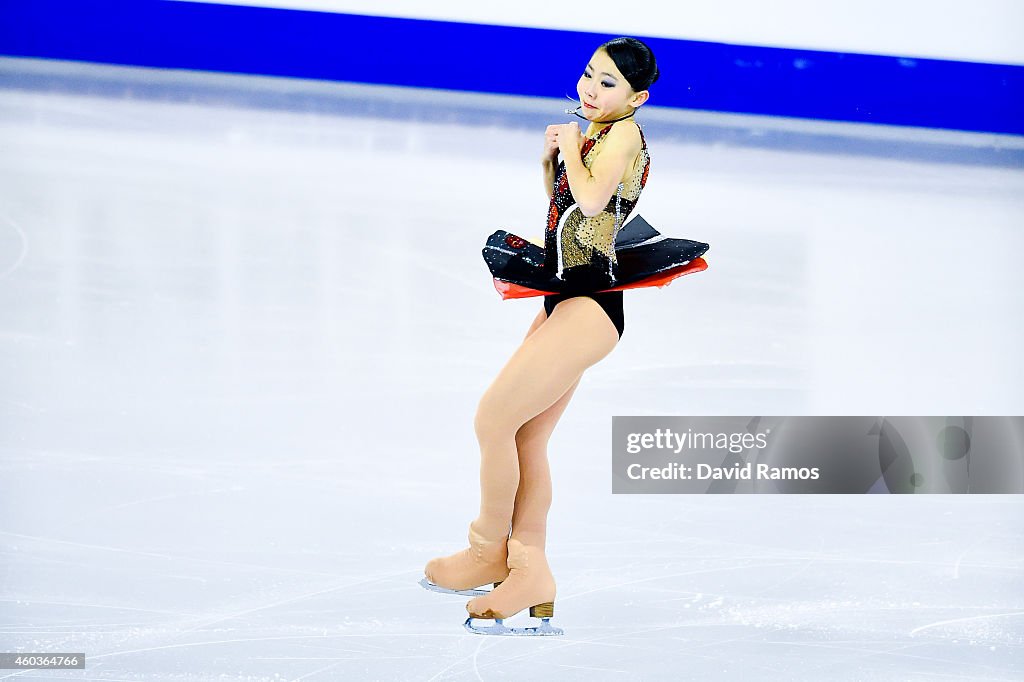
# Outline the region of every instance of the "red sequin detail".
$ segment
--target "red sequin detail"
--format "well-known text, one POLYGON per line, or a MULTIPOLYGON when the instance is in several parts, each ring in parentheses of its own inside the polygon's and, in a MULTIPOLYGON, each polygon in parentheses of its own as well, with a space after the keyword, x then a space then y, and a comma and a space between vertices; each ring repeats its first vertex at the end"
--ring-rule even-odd
POLYGON ((581 158, 586 156, 589 151, 596 143, 611 127, 611 124, 602 129, 595 138, 586 138, 581 148, 581 158))
POLYGON ((505 243, 511 247, 517 249, 522 248, 526 244, 526 240, 516 235, 510 234, 505 238, 505 243))

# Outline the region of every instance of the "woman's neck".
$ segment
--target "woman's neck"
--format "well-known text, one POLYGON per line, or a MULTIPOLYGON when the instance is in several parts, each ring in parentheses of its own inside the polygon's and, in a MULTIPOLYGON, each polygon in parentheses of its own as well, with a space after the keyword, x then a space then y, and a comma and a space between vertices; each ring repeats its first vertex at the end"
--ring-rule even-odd
POLYGON ((591 137, 604 128, 612 123, 632 117, 635 112, 635 108, 633 111, 617 116, 605 121, 600 122, 596 121, 591 121, 585 133, 585 137, 591 137))

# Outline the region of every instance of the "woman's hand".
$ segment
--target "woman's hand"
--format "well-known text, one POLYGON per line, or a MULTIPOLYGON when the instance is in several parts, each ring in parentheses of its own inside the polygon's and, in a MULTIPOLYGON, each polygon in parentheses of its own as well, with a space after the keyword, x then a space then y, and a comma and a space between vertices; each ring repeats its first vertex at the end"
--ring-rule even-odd
POLYGON ((564 157, 570 155, 579 158, 584 137, 576 121, 565 124, 549 126, 549 130, 553 128, 555 132, 556 142, 559 150, 564 157))
POLYGON ((542 157, 542 161, 549 161, 553 162, 557 159, 559 148, 557 138, 557 133, 558 125, 548 125, 545 131, 544 147, 542 157))

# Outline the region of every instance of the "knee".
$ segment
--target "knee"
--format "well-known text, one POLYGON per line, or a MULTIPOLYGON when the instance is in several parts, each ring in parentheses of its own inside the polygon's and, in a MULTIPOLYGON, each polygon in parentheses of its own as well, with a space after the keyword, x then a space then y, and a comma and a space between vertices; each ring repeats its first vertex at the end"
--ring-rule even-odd
POLYGON ((499 437, 514 437, 521 424, 516 423, 506 406, 504 407, 489 394, 485 394, 478 405, 474 419, 474 427, 478 440, 482 441, 499 437))

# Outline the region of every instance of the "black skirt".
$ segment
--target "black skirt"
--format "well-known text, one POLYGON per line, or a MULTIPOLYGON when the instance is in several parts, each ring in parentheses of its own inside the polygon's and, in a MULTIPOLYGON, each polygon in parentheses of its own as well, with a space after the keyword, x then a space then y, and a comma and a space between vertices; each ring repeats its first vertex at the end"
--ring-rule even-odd
POLYGON ((543 248, 505 230, 498 230, 489 237, 481 253, 492 275, 497 280, 542 292, 577 295, 602 291, 639 282, 644 279, 687 264, 703 255, 709 248, 709 244, 691 240, 664 237, 637 214, 620 229, 615 240, 615 252, 617 263, 611 269, 583 266, 565 268, 561 279, 549 267, 545 267, 545 252, 543 248))

